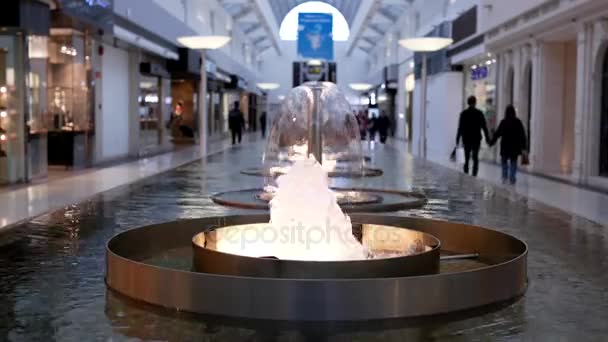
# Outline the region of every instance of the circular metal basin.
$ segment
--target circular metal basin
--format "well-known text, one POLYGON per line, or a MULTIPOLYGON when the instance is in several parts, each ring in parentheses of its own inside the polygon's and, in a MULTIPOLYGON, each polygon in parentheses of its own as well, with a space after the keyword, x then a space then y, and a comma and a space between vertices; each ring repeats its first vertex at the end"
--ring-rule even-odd
MULTIPOLYGON (((334 191, 338 205, 358 205, 367 204, 378 203, 382 201, 382 197, 378 195, 373 194, 369 192, 365 192, 344 190, 336 190, 334 191)), ((262 191, 256 195, 256 198, 263 201, 267 203, 271 201, 274 195, 272 192, 262 191)))
MULTIPOLYGON (((420 193, 390 190, 355 188, 332 188, 336 192, 341 194, 338 198, 338 203, 343 211, 351 213, 356 212, 386 212, 418 208, 423 207, 427 202, 426 196, 420 193)), ((214 203, 226 206, 244 209, 269 210, 269 197, 263 194, 266 192, 262 189, 243 189, 245 190, 227 191, 214 194, 210 197, 214 203)))
POLYGON ((368 250, 370 259, 349 261, 317 261, 279 260, 270 255, 266 258, 243 256, 222 251, 217 247, 224 240, 230 240, 237 251, 244 244, 256 242, 251 240, 252 233, 265 233, 271 230, 278 236, 278 231, 267 223, 218 228, 195 235, 192 240, 194 270, 199 272, 229 275, 268 278, 314 279, 351 278, 379 278, 424 275, 437 273, 439 269, 440 241, 427 233, 400 228, 369 224, 353 225, 353 234, 368 250))
POLYGON ((524 294, 527 284, 527 247, 525 243, 507 234, 472 225, 419 218, 362 214, 351 216, 352 222, 360 224, 383 225, 417 230, 434 236, 441 241, 441 255, 474 253, 479 256, 476 262, 455 267, 445 267, 441 260, 440 273, 420 276, 302 279, 238 276, 192 271, 192 237, 201 232, 228 226, 269 222, 269 215, 215 217, 178 221, 141 227, 115 235, 107 244, 106 282, 109 288, 132 299, 176 310, 227 317, 289 321, 364 321, 427 316, 454 312, 508 302, 524 294))
MULTIPOLYGON (((355 172, 347 168, 336 166, 333 171, 328 171, 328 177, 333 178, 351 178, 374 177, 378 177, 383 175, 383 170, 376 168, 365 167, 359 172, 355 172)), ((282 175, 284 172, 279 171, 273 172, 269 170, 262 168, 256 167, 254 168, 248 168, 241 171, 242 174, 251 176, 264 177, 273 177, 282 175)))

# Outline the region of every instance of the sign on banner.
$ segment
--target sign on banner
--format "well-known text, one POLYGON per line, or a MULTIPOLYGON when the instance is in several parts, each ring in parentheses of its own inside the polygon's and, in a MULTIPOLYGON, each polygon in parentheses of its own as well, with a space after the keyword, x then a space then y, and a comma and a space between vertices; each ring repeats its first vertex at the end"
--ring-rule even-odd
POLYGON ((333 33, 333 18, 332 14, 322 13, 299 13, 298 40, 298 56, 302 59, 310 59, 333 60, 334 56, 334 49, 332 33, 333 33))

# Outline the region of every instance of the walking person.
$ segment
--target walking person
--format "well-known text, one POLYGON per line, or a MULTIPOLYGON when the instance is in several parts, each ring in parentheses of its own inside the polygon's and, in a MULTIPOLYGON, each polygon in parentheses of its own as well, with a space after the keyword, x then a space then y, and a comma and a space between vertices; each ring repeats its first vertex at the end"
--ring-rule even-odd
POLYGON ((261 130, 262 138, 265 138, 266 133, 267 117, 267 113, 263 111, 259 119, 260 125, 261 130))
POLYGON ((240 145, 242 138, 242 130, 245 124, 244 118, 244 114, 240 111, 239 101, 234 101, 234 107, 229 113, 228 119, 229 123, 229 128, 232 134, 232 144, 234 145, 237 141, 240 145))
POLYGON ((362 141, 365 141, 367 138, 367 123, 368 125, 367 118, 363 111, 359 111, 359 113, 357 117, 357 119, 359 123, 360 136, 362 141))
POLYGON ((511 185, 516 183, 516 178, 518 159, 521 154, 523 158, 522 163, 527 165, 527 141, 525 129, 520 119, 516 117, 516 112, 514 106, 510 105, 506 107, 505 117, 500 123, 497 130, 490 143, 491 147, 501 138, 500 150, 502 167, 502 180, 505 185, 508 181, 511 185))
POLYGON ((375 141, 376 133, 377 135, 378 125, 378 118, 374 113, 373 116, 369 119, 368 124, 368 126, 370 141, 373 142, 375 141))
POLYGON ((463 111, 460 115, 459 123, 456 140, 456 146, 460 143, 461 137, 464 146, 465 158, 464 173, 469 174, 469 163, 471 158, 473 161, 473 167, 472 174, 474 177, 478 175, 479 159, 479 150, 481 145, 482 131, 488 144, 489 144, 490 140, 485 118, 484 114, 478 109, 476 107, 476 97, 472 96, 467 99, 468 108, 463 111))
POLYGON ((383 145, 384 144, 386 143, 390 127, 391 127, 391 123, 385 111, 384 110, 381 112, 381 116, 377 119, 378 132, 380 136, 380 141, 383 145))

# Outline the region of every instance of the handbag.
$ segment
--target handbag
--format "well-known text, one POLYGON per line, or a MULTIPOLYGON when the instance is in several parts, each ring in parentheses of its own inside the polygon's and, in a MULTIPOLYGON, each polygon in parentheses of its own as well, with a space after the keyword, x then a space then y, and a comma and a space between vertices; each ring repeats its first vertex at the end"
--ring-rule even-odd
POLYGON ((522 154, 521 163, 524 166, 526 166, 530 164, 529 156, 527 152, 524 151, 522 154))

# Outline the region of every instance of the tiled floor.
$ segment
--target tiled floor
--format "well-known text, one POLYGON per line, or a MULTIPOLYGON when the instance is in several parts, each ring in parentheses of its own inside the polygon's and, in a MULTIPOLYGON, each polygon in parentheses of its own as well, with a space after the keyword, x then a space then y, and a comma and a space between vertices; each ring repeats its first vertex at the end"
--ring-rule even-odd
MULTIPOLYGON (((608 226, 608 195, 568 184, 533 175, 519 172, 516 186, 502 184, 500 166, 487 163, 481 163, 478 177, 494 185, 502 187, 523 196, 530 198, 548 205, 590 220, 603 225, 608 226)), ((431 157, 429 160, 449 168, 461 171, 463 165, 450 162, 448 158, 431 157)))
MULTIPOLYGON (((128 184, 177 167, 200 158, 201 156, 198 147, 190 147, 181 150, 101 169, 75 173, 71 176, 55 177, 46 182, 5 190, 0 189, 0 228, 1 229, 53 209, 80 202, 94 195, 122 185, 128 184)), ((499 166, 482 163, 478 177, 490 183, 562 210, 588 219, 603 225, 608 225, 608 195, 529 174, 519 173, 517 186, 502 185, 499 166)), ((428 160, 452 169, 461 170, 461 165, 450 162, 447 158, 432 157, 428 160)), ((210 147, 211 154, 229 147, 227 140, 213 142, 210 147)), ((407 147, 402 141, 391 142, 392 147, 406 153, 407 147)), ((376 143, 373 148, 378 149, 383 147, 376 143)), ((256 139, 251 136, 245 139, 256 139)))
MULTIPOLYGON (((605 317, 608 310, 608 231, 605 227, 526 197, 509 187, 495 186, 488 181, 473 178, 434 163, 412 158, 402 147, 377 145, 365 152, 372 157, 374 165, 384 169, 383 177, 344 180, 344 185, 389 189, 414 189, 425 193, 429 201, 424 207, 386 214, 393 216, 427 217, 480 225, 513 235, 527 243, 529 250, 527 262, 529 283, 525 295, 509 305, 476 312, 417 321, 361 322, 350 324, 311 324, 251 321, 193 315, 157 308, 127 300, 107 288, 104 280, 106 242, 116 234, 139 226, 181 219, 260 212, 215 205, 209 195, 216 192, 259 187, 264 183, 261 178, 241 175, 241 169, 259 166, 264 147, 262 143, 251 143, 221 152, 140 181, 104 192, 80 203, 54 210, 18 225, 0 235, 0 341, 122 341, 129 340, 184 341, 326 341, 411 341, 605 341, 608 334, 605 317)), ((140 174, 141 168, 133 166, 131 174, 128 170, 109 172, 108 176, 125 177, 140 174)), ((498 176, 492 169, 483 167, 488 176, 498 176)))
MULTIPOLYGON (((28 186, 12 187, 4 190, 0 189, 0 231, 17 223, 54 209, 58 209, 68 205, 78 203, 97 194, 125 184, 129 184, 147 177, 167 171, 201 158, 199 146, 193 146, 176 151, 100 169, 75 172, 72 176, 52 177, 46 182, 40 182, 28 186)), ((230 147, 228 140, 222 140, 211 143, 209 149, 210 155, 230 147)), ((245 141, 255 139, 253 135, 245 135, 245 141)))

